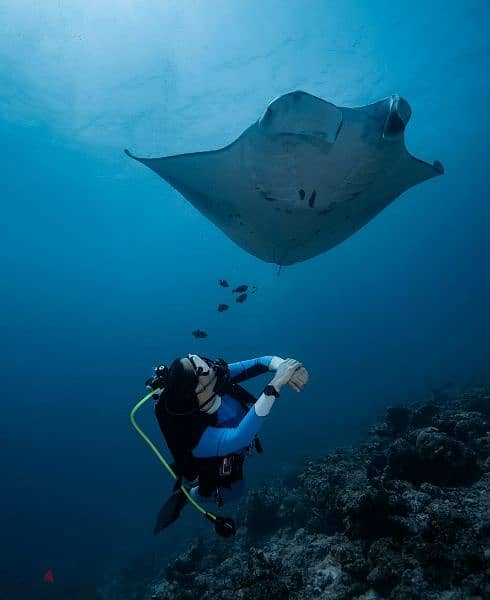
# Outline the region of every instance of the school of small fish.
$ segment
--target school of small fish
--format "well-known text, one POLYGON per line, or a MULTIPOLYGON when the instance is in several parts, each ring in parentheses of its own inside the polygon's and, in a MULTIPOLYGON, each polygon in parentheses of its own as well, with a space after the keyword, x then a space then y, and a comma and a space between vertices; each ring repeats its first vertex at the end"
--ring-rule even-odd
MULTIPOLYGON (((257 290, 257 286, 250 286, 246 284, 241 284, 231 290, 231 294, 236 294, 235 301, 236 303, 241 304, 247 300, 249 293, 254 294, 257 290)), ((198 339, 203 339, 209 337, 206 331, 199 329, 197 329, 191 332, 193 336, 198 339)), ((224 303, 220 303, 217 308, 217 311, 221 313, 228 311, 230 307, 229 304, 224 303)), ((219 279, 217 284, 221 287, 228 288, 231 287, 226 279, 219 279)))

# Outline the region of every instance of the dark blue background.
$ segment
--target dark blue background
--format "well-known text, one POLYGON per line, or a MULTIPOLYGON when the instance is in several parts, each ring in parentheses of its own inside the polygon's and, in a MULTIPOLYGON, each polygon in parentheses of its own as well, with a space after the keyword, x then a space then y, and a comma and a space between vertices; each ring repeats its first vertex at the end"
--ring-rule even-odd
MULTIPOLYGON (((306 9, 298 2, 217 3, 212 15, 203 2, 171 3, 165 9, 150 0, 136 15, 122 2, 119 16, 94 6, 63 13, 52 7, 23 14, 13 3, 5 2, 0 59, 1 216, 0 221, 0 366, 2 377, 0 562, 3 580, 38 581, 49 567, 59 581, 93 581, 148 550, 158 563, 201 522, 191 513, 159 539, 150 536, 155 514, 171 485, 166 473, 130 427, 128 415, 154 365, 186 352, 201 352, 231 361, 266 354, 297 357, 310 369, 311 381, 303 395, 284 394, 263 430, 264 457, 249 467, 250 484, 340 444, 351 443, 387 404, 422 398, 436 385, 488 381, 490 360, 490 257, 488 179, 489 95, 488 10, 483 2, 435 2, 425 9, 383 2, 313 3, 306 9), (278 273, 274 266, 262 263, 240 250, 164 182, 121 154, 126 145, 143 154, 163 154, 214 148, 228 143, 257 118, 273 97, 297 87, 344 106, 370 103, 396 91, 408 99, 414 112, 406 135, 408 150, 426 160, 442 160, 447 173, 406 192, 371 223, 331 252, 278 273), (220 278, 259 286, 257 294, 220 315, 215 308, 230 297, 216 282, 220 278), (195 340, 190 332, 199 327, 209 332, 207 340, 195 340), (160 38, 158 23, 169 35, 160 38)), ((164 449, 149 407, 140 421, 164 449)))

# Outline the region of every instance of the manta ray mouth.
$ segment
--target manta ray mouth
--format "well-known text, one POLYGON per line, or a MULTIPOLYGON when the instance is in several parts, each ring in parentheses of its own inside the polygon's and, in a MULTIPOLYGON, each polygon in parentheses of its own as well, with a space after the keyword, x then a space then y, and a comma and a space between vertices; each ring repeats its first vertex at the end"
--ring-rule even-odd
POLYGON ((383 130, 383 138, 388 140, 397 138, 403 134, 412 114, 411 108, 408 102, 403 98, 396 94, 389 97, 389 106, 388 113, 383 130))

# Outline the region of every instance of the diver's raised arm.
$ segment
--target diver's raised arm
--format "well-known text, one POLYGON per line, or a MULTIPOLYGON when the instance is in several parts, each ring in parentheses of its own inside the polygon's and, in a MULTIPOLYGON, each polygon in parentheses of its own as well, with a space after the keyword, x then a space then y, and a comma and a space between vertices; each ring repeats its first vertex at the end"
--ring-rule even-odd
POLYGON ((275 357, 269 356, 264 356, 256 358, 228 364, 231 382, 238 383, 268 372, 270 369, 271 360, 275 357))
MULTIPOLYGON (((226 428, 208 427, 203 433, 197 445, 192 452, 193 456, 197 458, 204 458, 218 456, 222 456, 239 451, 251 444, 271 409, 283 386, 291 382, 292 378, 304 369, 301 363, 293 359, 286 359, 280 364, 276 373, 270 384, 265 387, 263 392, 253 406, 244 417, 238 426, 233 428, 226 428)), ((296 390, 301 391, 302 387, 296 390)))

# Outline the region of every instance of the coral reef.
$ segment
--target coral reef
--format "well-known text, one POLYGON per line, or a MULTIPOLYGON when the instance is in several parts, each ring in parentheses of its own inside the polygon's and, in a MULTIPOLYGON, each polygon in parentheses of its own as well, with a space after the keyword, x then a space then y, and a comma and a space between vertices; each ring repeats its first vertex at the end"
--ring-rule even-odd
POLYGON ((135 598, 159 600, 258 600, 263 599, 408 600, 474 600, 490 598, 490 387, 473 389, 453 398, 439 393, 429 402, 389 408, 383 421, 371 429, 367 438, 358 448, 339 450, 330 455, 306 464, 293 485, 270 484, 248 495, 239 509, 237 536, 232 540, 213 539, 213 543, 197 542, 176 559, 135 598))

